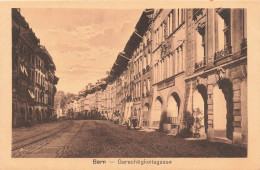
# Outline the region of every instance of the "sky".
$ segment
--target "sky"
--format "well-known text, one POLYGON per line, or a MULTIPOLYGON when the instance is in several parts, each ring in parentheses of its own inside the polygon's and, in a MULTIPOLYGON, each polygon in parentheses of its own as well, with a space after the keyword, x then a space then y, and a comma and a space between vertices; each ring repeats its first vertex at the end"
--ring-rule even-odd
POLYGON ((106 71, 109 71, 113 64, 119 52, 123 51, 126 44, 134 30, 134 28, 140 17, 143 10, 139 9, 58 9, 49 8, 47 9, 41 8, 36 9, 28 8, 22 8, 21 13, 25 18, 36 35, 40 40, 40 44, 45 46, 52 57, 56 66, 56 75, 59 79, 57 90, 61 90, 67 92, 77 93, 85 87, 89 83, 94 83, 99 79, 107 77, 106 71))

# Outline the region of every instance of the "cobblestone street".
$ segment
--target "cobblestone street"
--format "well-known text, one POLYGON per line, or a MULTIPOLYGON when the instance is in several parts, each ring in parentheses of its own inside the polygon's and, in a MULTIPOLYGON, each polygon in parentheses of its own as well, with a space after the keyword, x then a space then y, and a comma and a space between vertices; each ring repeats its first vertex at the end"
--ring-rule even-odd
POLYGON ((104 158, 131 157, 211 157, 246 157, 247 154, 246 149, 240 148, 232 145, 221 143, 214 143, 204 140, 191 140, 176 138, 157 131, 147 130, 127 130, 126 126, 116 125, 109 121, 95 120, 77 120, 71 121, 66 121, 55 123, 43 124, 27 128, 17 128, 13 129, 12 157, 70 157, 75 158, 80 157, 91 158, 106 157, 104 158))

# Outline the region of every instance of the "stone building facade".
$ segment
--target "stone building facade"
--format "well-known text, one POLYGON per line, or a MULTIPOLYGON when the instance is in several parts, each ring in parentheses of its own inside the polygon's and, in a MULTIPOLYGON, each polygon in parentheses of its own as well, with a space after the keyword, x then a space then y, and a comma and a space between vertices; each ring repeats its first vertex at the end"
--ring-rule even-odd
POLYGON ((54 96, 56 92, 56 87, 54 86, 58 83, 58 79, 55 75, 56 68, 52 58, 44 46, 40 45, 40 41, 35 35, 35 34, 29 26, 29 25, 24 18, 20 13, 20 9, 13 8, 12 11, 12 125, 15 126, 45 121, 47 121, 53 116, 54 110, 54 96))
POLYGON ((202 133, 206 134, 208 139, 214 141, 222 141, 246 146, 247 142, 248 127, 247 122, 248 117, 247 110, 247 35, 246 22, 247 14, 245 9, 225 9, 219 8, 217 9, 188 9, 187 14, 188 36, 187 35, 188 48, 186 74, 186 110, 193 111, 196 107, 200 107, 203 113, 204 128, 202 133))
POLYGON ((148 9, 144 11, 136 25, 135 30, 128 41, 123 52, 120 52, 106 80, 108 85, 103 92, 110 94, 108 100, 111 115, 120 109, 122 124, 130 117, 136 116, 139 122, 138 127, 144 127, 155 128, 175 135, 179 134, 188 126, 184 124, 185 115, 189 114, 195 119, 200 121, 200 128, 197 132, 195 124, 190 130, 194 133, 199 133, 200 137, 213 141, 218 141, 236 144, 242 146, 247 146, 248 126, 247 121, 248 117, 247 108, 247 30, 246 26, 247 14, 245 9, 226 9, 222 8, 214 9, 148 9))
POLYGON ((179 131, 182 115, 184 107, 185 83, 185 71, 184 73, 185 65, 186 49, 187 49, 185 40, 186 34, 185 10, 183 9, 160 10, 160 9, 155 12, 153 26, 152 62, 153 68, 153 101, 151 117, 150 119, 152 123, 151 125, 157 127, 162 130, 168 131, 172 129, 175 130, 175 133, 179 131))

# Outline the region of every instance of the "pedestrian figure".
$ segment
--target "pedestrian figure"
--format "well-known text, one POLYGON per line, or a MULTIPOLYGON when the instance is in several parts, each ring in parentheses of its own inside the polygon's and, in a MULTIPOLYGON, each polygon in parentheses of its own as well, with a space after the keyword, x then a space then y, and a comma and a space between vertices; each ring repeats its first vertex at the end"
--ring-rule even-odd
POLYGON ((127 129, 130 130, 131 126, 131 118, 129 116, 127 124, 127 129))
POLYGON ((134 128, 135 129, 136 129, 137 123, 137 118, 134 116, 132 119, 132 124, 134 128))

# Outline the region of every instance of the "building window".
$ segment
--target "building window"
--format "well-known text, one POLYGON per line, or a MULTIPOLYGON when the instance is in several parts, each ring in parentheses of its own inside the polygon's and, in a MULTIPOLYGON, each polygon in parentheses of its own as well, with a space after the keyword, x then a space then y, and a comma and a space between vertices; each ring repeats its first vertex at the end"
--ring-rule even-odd
POLYGON ((157 64, 155 64, 154 67, 153 72, 154 70, 154 83, 158 82, 157 81, 157 64))
POLYGON ((175 28, 173 29, 176 29, 183 23, 184 19, 184 10, 182 9, 176 9, 175 12, 175 28))
POLYGON ((150 77, 147 81, 147 89, 150 93, 150 77))
POLYGON ((38 100, 38 93, 36 88, 35 90, 35 97, 36 103, 38 100))
POLYGON ((183 72, 183 47, 182 45, 180 46, 176 49, 175 62, 175 74, 177 74, 181 72, 182 70, 183 72))
POLYGON ((36 71, 35 72, 35 79, 37 83, 37 75, 38 75, 36 71))
POLYGON ((147 43, 147 34, 145 33, 144 37, 143 35, 143 40, 142 41, 145 47, 146 47, 147 43))
POLYGON ((156 68, 157 70, 156 65, 155 63, 153 70, 153 77, 154 83, 158 82, 156 80, 156 68))
POLYGON ((159 46, 160 40, 160 29, 158 27, 157 32, 157 41, 156 39, 157 46, 159 46))
POLYGON ((163 79, 166 79, 167 77, 167 58, 166 56, 163 60, 163 79))
POLYGON ((164 27, 165 29, 164 24, 161 24, 161 30, 162 34, 161 41, 160 43, 164 41, 165 39, 165 32, 164 27))
POLYGON ((157 75, 157 81, 158 83, 161 79, 161 61, 158 62, 157 75))
POLYGON ((171 73, 170 75, 170 55, 166 57, 167 73, 167 77, 170 77, 171 73))
POLYGON ((38 75, 38 84, 40 84, 40 78, 41 80, 40 74, 39 72, 38 75))
POLYGON ((169 33, 170 35, 173 31, 173 11, 171 11, 169 17, 169 33))
POLYGON ((40 95, 40 91, 38 91, 38 102, 41 102, 40 98, 41 100, 40 95))
POLYGON ((217 42, 218 46, 218 50, 220 50, 224 49, 225 42, 225 38, 224 33, 225 25, 224 21, 218 13, 217 15, 217 33, 218 41, 217 39, 218 43, 217 42))
POLYGON ((139 73, 141 73, 142 69, 142 59, 141 57, 139 64, 140 65, 139 68, 139 73))
POLYGON ((195 69, 198 69, 202 67, 206 64, 205 61, 205 55, 206 53, 205 48, 206 50, 205 45, 205 26, 201 27, 198 27, 196 32, 196 54, 195 69))
POLYGON ((143 68, 146 69, 147 63, 147 57, 145 55, 143 61, 144 65, 143 63, 143 68))
POLYGON ((231 52, 231 40, 230 21, 230 9, 226 9, 220 8, 218 9, 216 9, 216 24, 217 30, 216 35, 217 33, 217 41, 216 39, 217 48, 216 46, 217 51, 215 54, 215 60, 218 60, 225 57, 229 56, 231 52))

